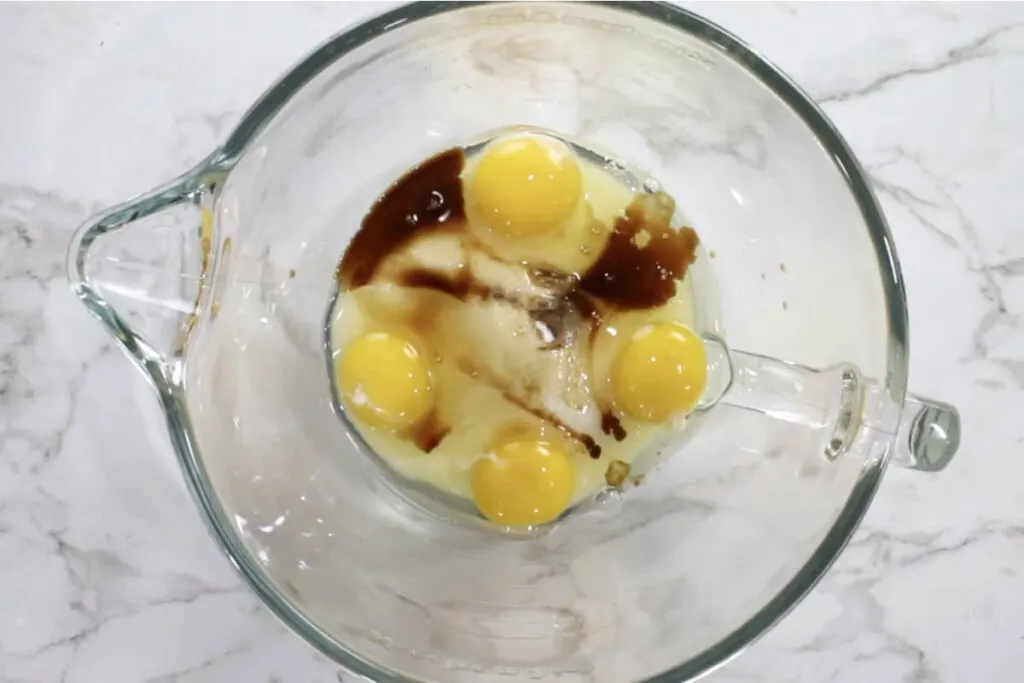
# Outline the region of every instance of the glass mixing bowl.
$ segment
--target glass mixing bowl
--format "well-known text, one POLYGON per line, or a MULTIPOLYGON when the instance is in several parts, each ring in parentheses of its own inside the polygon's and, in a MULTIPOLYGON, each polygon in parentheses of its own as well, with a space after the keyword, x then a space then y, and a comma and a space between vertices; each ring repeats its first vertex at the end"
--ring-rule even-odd
POLYGON ((268 607, 308 642, 353 673, 375 681, 438 682, 520 680, 608 682, 689 680, 729 658, 767 630, 811 588, 848 541, 890 461, 930 472, 946 466, 958 443, 959 421, 953 408, 907 395, 907 313, 899 266, 885 222, 863 172, 840 136, 805 94, 740 40, 682 8, 650 3, 483 4, 419 3, 387 12, 329 40, 268 90, 219 149, 183 177, 93 218, 76 233, 67 262, 74 291, 153 382, 187 480, 214 537, 268 607), (717 331, 729 343, 730 386, 682 447, 664 456, 636 489, 602 494, 598 502, 533 536, 509 539, 437 514, 396 489, 332 411, 329 379, 324 367, 324 321, 339 257, 371 201, 401 171, 437 151, 509 125, 541 126, 642 169, 672 193, 703 239, 705 267, 713 269, 720 291, 714 302, 717 331))

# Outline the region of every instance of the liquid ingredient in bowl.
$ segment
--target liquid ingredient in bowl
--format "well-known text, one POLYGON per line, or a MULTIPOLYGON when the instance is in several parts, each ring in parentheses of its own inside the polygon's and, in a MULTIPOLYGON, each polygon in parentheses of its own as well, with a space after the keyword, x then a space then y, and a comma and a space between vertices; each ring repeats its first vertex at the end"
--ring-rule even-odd
POLYGON ((557 136, 531 133, 497 138, 469 159, 460 148, 443 152, 406 173, 375 202, 338 266, 339 289, 327 342, 336 360, 338 395, 357 429, 388 467, 405 479, 428 483, 441 492, 474 501, 481 514, 500 527, 530 527, 556 520, 564 510, 603 489, 609 471, 620 472, 658 439, 679 426, 704 387, 697 371, 699 339, 685 326, 693 320, 692 291, 684 282, 699 241, 691 228, 671 226, 676 204, 666 193, 637 194, 600 166, 581 159, 557 136), (379 349, 369 354, 366 339, 375 339, 379 349), (654 348, 655 360, 640 358, 654 348), (524 428, 509 438, 510 427, 524 428))
POLYGON ((626 308, 652 308, 666 304, 676 293, 677 284, 685 275, 688 267, 694 262, 699 241, 694 230, 686 227, 676 230, 670 224, 675 208, 675 201, 665 193, 640 194, 626 207, 624 216, 617 220, 607 246, 597 261, 581 278, 581 290, 610 304, 626 308))
POLYGON ((447 225, 460 225, 464 218, 462 186, 459 176, 465 164, 465 157, 462 149, 453 149, 433 157, 411 171, 390 187, 370 210, 348 248, 338 268, 338 279, 345 289, 353 289, 365 285, 371 281, 384 258, 420 235, 447 225))

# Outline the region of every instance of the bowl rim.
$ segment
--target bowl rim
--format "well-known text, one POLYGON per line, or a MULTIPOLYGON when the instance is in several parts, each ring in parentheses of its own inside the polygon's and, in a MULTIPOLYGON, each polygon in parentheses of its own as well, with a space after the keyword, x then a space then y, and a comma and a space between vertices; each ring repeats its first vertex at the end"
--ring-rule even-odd
MULTIPOLYGON (((889 228, 865 173, 846 142, 816 103, 775 65, 736 36, 695 13, 666 2, 599 2, 587 0, 581 3, 653 20, 701 39, 743 65, 799 116, 833 161, 857 205, 875 249, 885 299, 888 328, 886 389, 888 411, 897 414, 906 392, 908 343, 906 300, 902 274, 889 228)), ((249 552, 218 499, 201 459, 189 418, 182 384, 163 373, 149 372, 159 393, 173 445, 183 465, 186 482, 214 539, 242 577, 275 616, 317 650, 352 673, 379 683, 422 683, 414 679, 382 667, 348 649, 307 616, 297 601, 281 590, 249 552)), ((700 654, 647 679, 643 683, 685 683, 722 666, 766 633, 816 586, 849 541, 874 496, 886 466, 890 447, 867 459, 850 494, 823 540, 802 566, 777 594, 733 631, 700 654)), ((229 172, 292 96, 335 61, 372 40, 411 23, 448 13, 499 2, 420 2, 403 5, 353 25, 319 45, 260 96, 219 148, 190 175, 197 177, 216 171, 229 172)))

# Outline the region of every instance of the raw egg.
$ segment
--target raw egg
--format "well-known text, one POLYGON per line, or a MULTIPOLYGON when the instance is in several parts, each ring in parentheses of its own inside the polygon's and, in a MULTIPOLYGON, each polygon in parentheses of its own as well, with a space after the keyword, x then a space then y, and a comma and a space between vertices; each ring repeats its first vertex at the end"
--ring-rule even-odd
POLYGON ((396 431, 411 427, 424 418, 433 407, 432 381, 429 363, 411 342, 399 336, 385 332, 371 332, 354 337, 344 350, 337 366, 338 384, 345 406, 370 427, 396 431))
POLYGON ((466 193, 466 208, 470 232, 492 252, 508 262, 570 273, 583 272, 600 256, 611 234, 611 227, 634 196, 633 191, 598 165, 578 159, 569 145, 547 135, 519 135, 494 140, 477 156, 471 159, 462 177, 466 193))
POLYGON ((503 443, 475 463, 472 473, 472 490, 475 503, 486 518, 499 525, 511 527, 528 527, 549 522, 560 516, 572 500, 574 491, 574 477, 573 468, 567 453, 554 442, 518 439, 503 443))
POLYGON ((612 393, 618 407, 630 417, 648 422, 664 422, 693 410, 702 395, 707 382, 707 361, 703 342, 689 327, 673 322, 656 322, 644 326, 637 330, 615 358, 611 375, 612 393))
POLYGON ((554 139, 535 135, 526 135, 497 140, 484 151, 469 181, 469 193, 489 228, 505 236, 527 237, 548 233, 561 227, 574 213, 583 196, 583 179, 578 163, 566 145, 554 139))

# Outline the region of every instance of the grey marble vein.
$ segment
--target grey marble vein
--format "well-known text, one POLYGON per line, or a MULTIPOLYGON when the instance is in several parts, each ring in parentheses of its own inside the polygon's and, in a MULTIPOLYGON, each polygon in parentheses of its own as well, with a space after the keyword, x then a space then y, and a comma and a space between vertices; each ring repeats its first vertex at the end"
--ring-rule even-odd
POLYGON ((906 79, 926 75, 936 74, 948 69, 973 61, 991 58, 1001 53, 993 44, 1001 37, 1022 27, 1019 23, 994 28, 960 45, 949 49, 932 63, 921 66, 912 66, 884 73, 862 86, 850 89, 814 93, 816 100, 822 104, 845 102, 877 93, 906 79))

